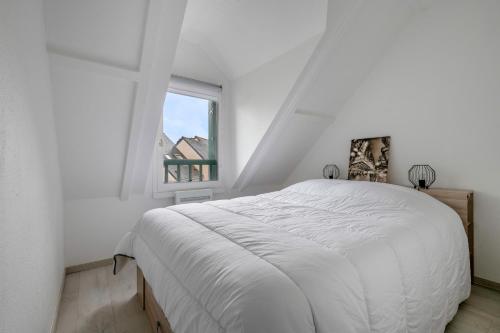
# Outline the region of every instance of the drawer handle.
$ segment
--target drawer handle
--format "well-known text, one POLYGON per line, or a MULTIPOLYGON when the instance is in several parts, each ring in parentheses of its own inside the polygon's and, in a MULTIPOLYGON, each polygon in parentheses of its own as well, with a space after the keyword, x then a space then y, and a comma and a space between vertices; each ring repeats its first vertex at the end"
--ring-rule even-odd
POLYGON ((161 325, 160 321, 157 321, 156 324, 156 333, 161 333, 162 329, 161 331, 161 325))

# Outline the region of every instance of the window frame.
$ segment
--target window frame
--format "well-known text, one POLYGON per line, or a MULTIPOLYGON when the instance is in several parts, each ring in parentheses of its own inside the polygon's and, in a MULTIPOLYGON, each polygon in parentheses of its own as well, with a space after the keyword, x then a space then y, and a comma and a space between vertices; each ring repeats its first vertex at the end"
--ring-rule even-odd
POLYGON ((214 189, 214 193, 219 193, 224 192, 223 187, 222 175, 223 165, 221 157, 223 139, 223 112, 224 107, 223 100, 222 87, 212 84, 186 78, 172 76, 170 83, 165 95, 169 92, 177 94, 216 101, 217 103, 217 169, 217 180, 213 181, 200 181, 173 183, 164 183, 164 171, 162 150, 160 144, 161 134, 163 130, 163 109, 160 117, 158 130, 156 136, 153 163, 153 198, 159 198, 172 197, 176 191, 195 189, 210 188, 214 189))

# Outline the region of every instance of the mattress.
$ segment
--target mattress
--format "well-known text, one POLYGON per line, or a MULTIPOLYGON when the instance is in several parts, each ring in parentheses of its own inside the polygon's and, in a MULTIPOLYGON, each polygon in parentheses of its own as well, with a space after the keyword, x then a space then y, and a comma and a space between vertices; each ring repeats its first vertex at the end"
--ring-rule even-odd
POLYGON ((275 192, 233 199, 180 205, 148 211, 132 230, 123 237, 114 254, 134 257, 151 287, 158 303, 164 310, 175 333, 243 332, 247 333, 416 332, 443 332, 459 306, 470 294, 470 272, 467 240, 460 218, 452 209, 427 195, 409 188, 386 184, 332 180, 308 180, 275 192))

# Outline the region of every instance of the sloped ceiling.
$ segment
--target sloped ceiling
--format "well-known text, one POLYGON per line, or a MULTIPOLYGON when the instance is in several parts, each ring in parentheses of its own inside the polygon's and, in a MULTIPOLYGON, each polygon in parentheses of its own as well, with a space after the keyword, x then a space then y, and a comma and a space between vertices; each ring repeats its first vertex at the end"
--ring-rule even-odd
POLYGON ((344 0, 331 0, 329 4, 327 29, 316 49, 276 116, 235 183, 235 187, 243 191, 246 187, 267 184, 283 184, 308 149, 331 123, 335 121, 335 117, 349 97, 355 93, 356 89, 367 76, 385 51, 391 44, 401 27, 410 20, 415 11, 423 9, 423 3, 416 1, 382 0, 378 1, 358 0, 354 1, 344 0))
POLYGON ((232 184, 235 178, 243 169, 285 100, 317 45, 320 37, 314 37, 292 50, 276 58, 262 66, 258 69, 241 77, 234 81, 231 87, 232 91, 232 107, 231 105, 233 138, 232 157, 234 161, 234 170, 228 183, 232 184))
POLYGON ((327 0, 274 0, 270 1, 262 0, 217 0, 213 1, 201 0, 189 0, 187 7, 181 37, 189 42, 200 45, 230 80, 255 70, 264 64, 296 47, 305 41, 323 32, 325 27, 326 17, 327 0))
POLYGON ((323 32, 326 24, 327 0, 261 0, 215 1, 189 0, 46 0, 45 7, 48 41, 47 46, 50 56, 64 192, 67 199, 120 196, 124 200, 132 193, 143 193, 147 181, 156 131, 164 95, 172 69, 184 75, 207 81, 233 80, 257 69, 323 32), (198 62, 196 58, 205 57, 211 61, 198 62), (207 70, 207 63, 217 66, 207 70), (191 66, 195 61, 201 67, 191 66))
POLYGON ((130 192, 135 174, 141 161, 149 166, 150 158, 141 159, 142 155, 151 155, 165 90, 167 89, 186 4, 186 0, 46 0, 45 11, 48 40, 47 45, 50 57, 58 141, 64 193, 67 199, 118 196, 126 198, 130 192))
POLYGON ((126 156, 126 143, 128 139, 130 123, 132 115, 132 108, 136 87, 135 83, 126 80, 58 66, 57 61, 53 61, 52 74, 55 113, 59 143, 61 168, 63 173, 64 195, 69 198, 90 197, 97 194, 103 196, 115 196, 119 193, 122 179, 123 166, 126 156))
MULTIPOLYGON (((314 142, 369 71, 398 29, 422 3, 418 0, 380 0, 375 2, 366 0, 277 0, 269 1, 233 0, 229 1, 179 0, 47 0, 45 9, 48 34, 48 49, 50 53, 58 138, 65 196, 69 199, 114 196, 126 199, 132 191, 140 192, 146 184, 162 102, 172 69, 179 38, 182 42, 177 56, 192 55, 190 49, 202 50, 218 70, 206 73, 206 79, 224 77, 234 81, 293 49, 327 29, 308 63, 296 81, 264 136, 236 181, 239 188, 257 184, 279 184, 285 180, 308 146, 314 142), (271 147, 280 147, 278 155, 271 147)), ((198 71, 178 58, 175 65, 183 72, 198 71)))
POLYGON ((200 47, 199 44, 194 44, 184 39, 181 39, 177 47, 175 59, 173 67, 173 73, 178 76, 189 78, 201 81, 224 86, 228 78, 222 70, 212 60, 205 50, 200 47))
POLYGON ((48 0, 45 7, 49 47, 54 50, 79 57, 98 62, 135 70, 139 68, 144 31, 147 17, 148 1, 144 0, 87 0, 83 1, 65 0, 48 0))

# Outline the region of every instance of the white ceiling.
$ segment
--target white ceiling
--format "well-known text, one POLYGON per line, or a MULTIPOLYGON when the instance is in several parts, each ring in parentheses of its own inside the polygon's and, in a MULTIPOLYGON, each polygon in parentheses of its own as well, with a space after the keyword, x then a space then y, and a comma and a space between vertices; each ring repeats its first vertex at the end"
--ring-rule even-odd
POLYGON ((225 75, 232 79, 239 77, 258 68, 264 64, 294 48, 306 40, 323 32, 326 24, 327 0, 189 0, 187 7, 181 34, 181 38, 195 44, 198 44, 225 75))
POLYGON ((45 8, 48 44, 50 48, 64 54, 102 63, 109 64, 133 70, 137 70, 139 66, 148 6, 148 0, 45 0, 45 8))

